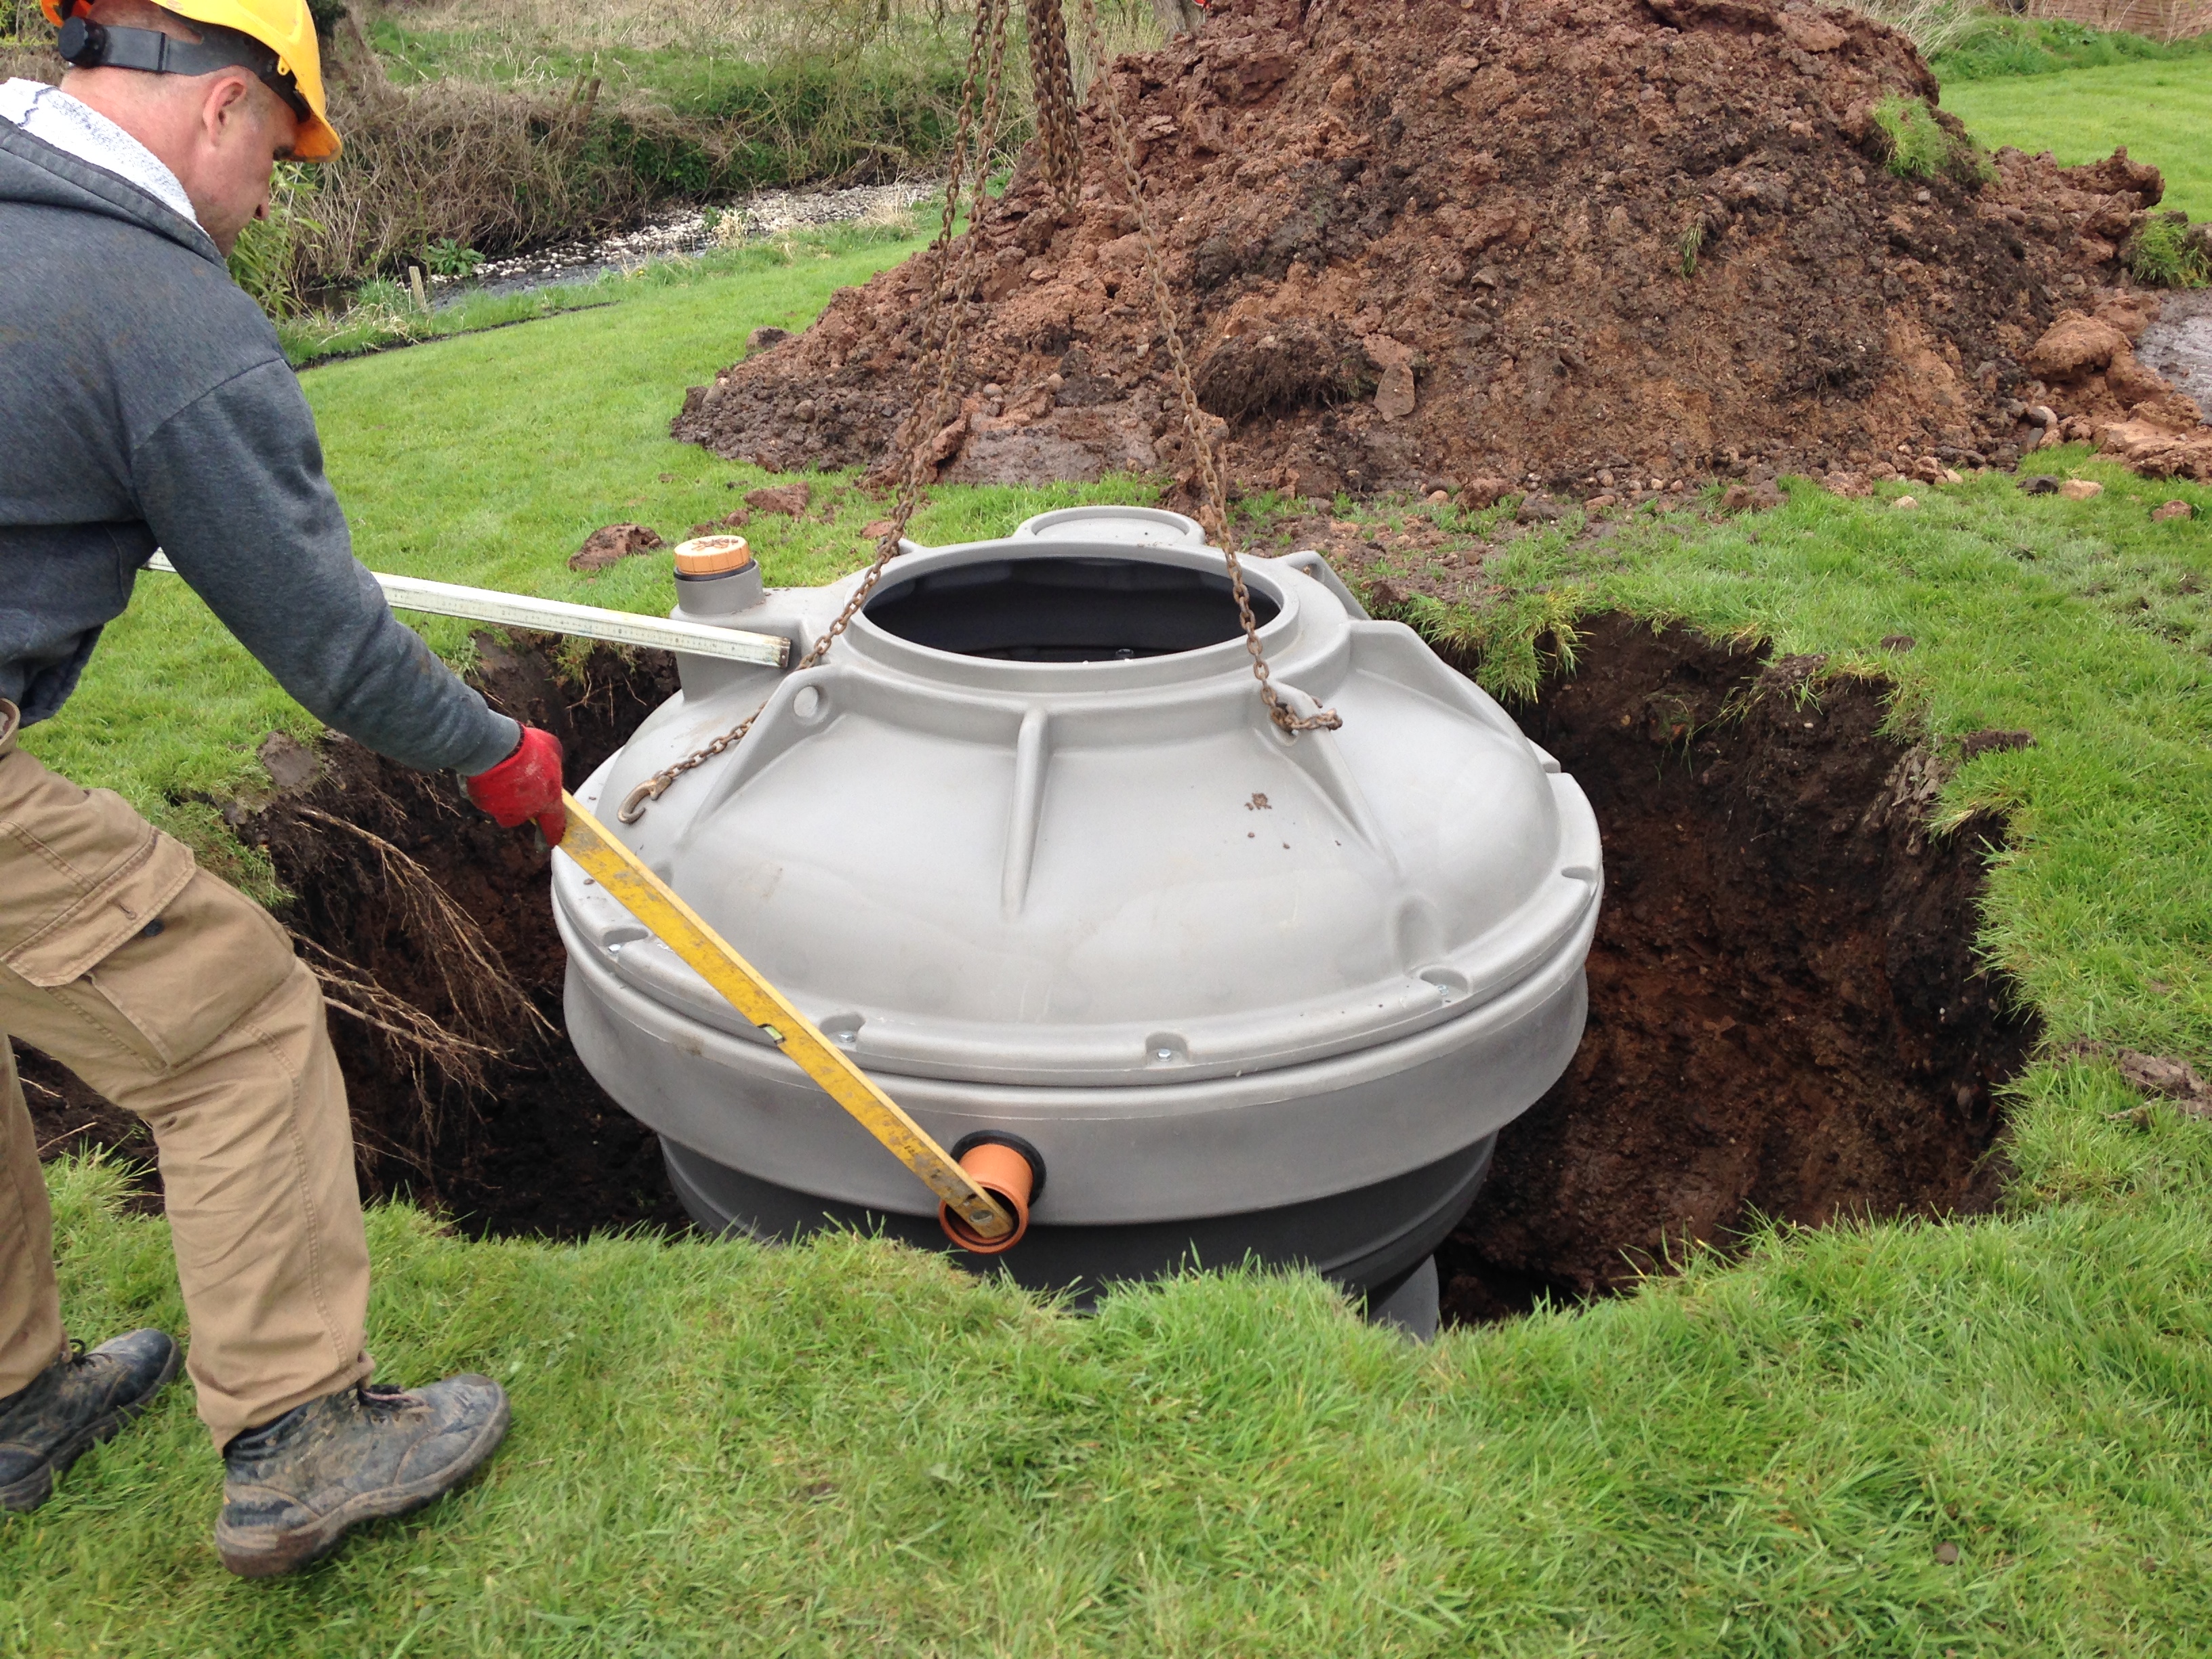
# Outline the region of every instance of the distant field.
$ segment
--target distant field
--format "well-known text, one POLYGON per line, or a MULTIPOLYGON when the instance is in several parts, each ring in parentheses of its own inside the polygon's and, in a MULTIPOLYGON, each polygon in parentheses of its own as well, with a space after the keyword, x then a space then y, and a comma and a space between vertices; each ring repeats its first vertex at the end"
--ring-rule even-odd
POLYGON ((2194 220, 2212 219, 2212 53, 2191 58, 1945 83, 1942 106, 1961 118, 1978 138, 1992 148, 2008 143, 2033 153, 2049 148, 2063 165, 2092 162, 2124 144, 2132 157, 2159 166, 2166 179, 2166 206, 2186 210, 2194 220))
MULTIPOLYGON (((890 89, 900 81, 957 83, 972 21, 972 8, 925 0, 740 0, 720 6, 695 0, 580 0, 572 6, 540 0, 488 0, 483 5, 434 0, 429 4, 381 12, 365 26, 390 74, 400 82, 454 78, 566 90, 580 77, 600 76, 609 94, 628 91, 680 113, 758 118, 781 101, 793 106, 779 112, 796 128, 827 112, 849 83, 866 83, 878 112, 892 111, 911 120, 890 89)), ((1156 44, 1160 34, 1148 0, 1096 0, 1102 38, 1110 53, 1156 44)), ((1074 7, 1066 9, 1079 82, 1088 82, 1087 58, 1074 7)), ((1026 96, 1026 58, 1018 49, 1012 70, 1018 100, 1026 96)))

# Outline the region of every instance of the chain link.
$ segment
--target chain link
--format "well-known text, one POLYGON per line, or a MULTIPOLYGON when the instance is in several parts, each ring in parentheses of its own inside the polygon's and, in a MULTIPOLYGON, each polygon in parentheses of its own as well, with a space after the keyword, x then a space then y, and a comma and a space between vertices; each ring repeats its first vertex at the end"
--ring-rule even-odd
POLYGON ((1317 707, 1314 714, 1300 715, 1285 702, 1272 679, 1240 560, 1235 550, 1228 523, 1227 497, 1208 419, 1201 408, 1176 321, 1176 310, 1146 204, 1133 148, 1117 88, 1105 70, 1094 0, 1081 0, 1081 11, 1089 54, 1101 65, 1102 93, 1098 101, 1105 110, 1126 191, 1137 215, 1151 295, 1204 492, 1198 516, 1224 554, 1255 677, 1271 721, 1288 736, 1307 730, 1340 728, 1342 720, 1333 710, 1317 707))
MULTIPOLYGON (((1002 82, 1011 0, 981 0, 971 38, 939 235, 932 246, 937 268, 919 325, 916 382, 928 389, 911 407, 894 443, 907 462, 891 520, 878 543, 877 556, 839 614, 792 672, 817 667, 877 588, 889 563, 899 555, 908 526, 934 470, 934 447, 952 412, 981 226, 989 202, 987 180, 1002 114, 1002 82), (963 186, 968 191, 969 234, 954 238, 963 186)), ((1271 678, 1242 564, 1231 544, 1221 470, 1206 418, 1199 403, 1120 100, 1106 69, 1094 0, 1082 0, 1081 13, 1089 56, 1101 67, 1102 96, 1125 189, 1138 216, 1150 292, 1204 491, 1198 516, 1223 553, 1255 680, 1272 722, 1285 733, 1340 727, 1340 717, 1325 708, 1301 716, 1285 702, 1271 678)), ((1077 199, 1080 164, 1074 95, 1060 0, 1025 0, 1045 176, 1065 210, 1077 199)), ((766 708, 765 702, 741 723, 632 789, 617 813, 619 823, 632 823, 683 775, 742 741, 766 708)))
POLYGON ((1042 173, 1064 213, 1079 206, 1081 167, 1076 103, 1061 0, 1026 0, 1029 43, 1042 173))

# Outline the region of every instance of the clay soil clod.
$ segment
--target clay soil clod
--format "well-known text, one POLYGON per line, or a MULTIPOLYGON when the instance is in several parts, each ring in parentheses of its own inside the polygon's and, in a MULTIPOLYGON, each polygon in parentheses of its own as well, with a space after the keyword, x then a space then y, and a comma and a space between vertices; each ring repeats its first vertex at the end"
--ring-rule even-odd
MULTIPOLYGON (((2163 192, 2157 169, 2115 156, 2073 169, 2013 150, 1980 158, 1906 37, 1850 9, 1750 0, 1478 0, 1464 9, 1382 0, 1221 0, 1202 33, 1113 64, 1082 118, 1083 200, 1064 211, 1029 156, 980 228, 966 325, 968 404, 947 431, 939 476, 963 483, 1091 479, 1119 469, 1195 478, 1143 278, 1143 240, 1115 176, 1097 98, 1114 97, 1126 112, 1203 400, 1221 427, 1231 486, 1315 496, 1476 483, 1635 491, 1711 474, 1838 473, 1850 481, 1922 465, 2008 464, 2045 433, 2027 415, 2062 392, 2034 362, 2036 344, 2068 313, 2125 343, 2138 338, 2157 303, 2125 288, 2122 245, 2163 192), (1947 166, 1901 176, 1883 114, 1903 108, 1950 149, 1947 166)), ((805 333, 732 366, 687 395, 674 435, 773 470, 884 465, 915 388, 918 313, 938 264, 927 252, 838 296, 805 333)), ((2133 360, 2116 390, 2105 367, 2078 419, 2119 419, 2142 402, 2193 428, 2198 413, 2133 360)))

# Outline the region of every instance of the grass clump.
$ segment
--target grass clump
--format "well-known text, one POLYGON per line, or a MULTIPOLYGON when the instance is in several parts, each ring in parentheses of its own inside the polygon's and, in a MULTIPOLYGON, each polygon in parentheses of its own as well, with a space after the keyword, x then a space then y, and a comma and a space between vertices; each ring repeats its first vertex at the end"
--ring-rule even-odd
POLYGON ((1703 216, 1701 212, 1683 228, 1676 239, 1675 248, 1680 275, 1686 279, 1694 276, 1705 237, 1705 226, 1703 216))
POLYGON ((1932 56, 1971 33, 1984 13, 1978 0, 1844 0, 1850 8, 1905 34, 1924 57, 1932 56))
POLYGON ((2169 212, 2150 214, 2124 246, 2122 252, 2130 271, 2140 280, 2158 286, 2174 288, 2203 288, 2212 283, 2212 226, 2191 227, 2186 213, 2169 212))
POLYGON ((298 315, 307 307, 301 287, 300 254, 305 240, 324 235, 327 229, 308 210, 316 188, 316 170, 303 164, 279 163, 272 177, 269 204, 264 217, 246 222, 227 261, 232 278, 275 320, 298 315))
POLYGON ((1425 594, 1413 594, 1397 605, 1373 606, 1376 614, 1405 623, 1460 660, 1473 664, 1478 683, 1502 701, 1526 702, 1534 699, 1547 673, 1573 669, 1581 637, 1576 621, 1588 610, 1588 590, 1571 586, 1509 591, 1481 607, 1446 602, 1425 594))
POLYGON ((1884 161, 1891 172, 1902 178, 1925 180, 1945 179, 1972 188, 1992 174, 1986 158, 1955 120, 1948 121, 1921 100, 1893 94, 1875 104, 1871 116, 1883 139, 1884 161))

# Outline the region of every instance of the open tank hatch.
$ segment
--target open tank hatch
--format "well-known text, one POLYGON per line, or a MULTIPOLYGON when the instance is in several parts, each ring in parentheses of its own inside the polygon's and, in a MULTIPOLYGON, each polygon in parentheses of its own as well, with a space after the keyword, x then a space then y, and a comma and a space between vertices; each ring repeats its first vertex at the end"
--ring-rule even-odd
MULTIPOLYGON (((1222 574, 1133 558, 1048 556, 982 561, 940 570, 890 585, 865 607, 865 613, 879 629, 913 643, 958 654, 1024 662, 1099 662, 1170 655, 1237 639, 1243 632, 1230 580, 1222 574)), ((1262 627, 1279 614, 1275 602, 1256 589, 1249 592, 1255 618, 1262 627)))

